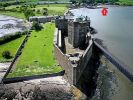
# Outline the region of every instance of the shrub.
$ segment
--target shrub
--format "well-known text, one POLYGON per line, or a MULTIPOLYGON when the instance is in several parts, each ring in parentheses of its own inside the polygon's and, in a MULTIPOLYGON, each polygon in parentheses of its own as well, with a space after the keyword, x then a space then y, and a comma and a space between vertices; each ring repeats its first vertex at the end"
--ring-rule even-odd
POLYGON ((40 14, 40 10, 39 9, 35 12, 38 14, 40 14))
POLYGON ((24 32, 18 32, 15 34, 6 35, 2 37, 0 37, 0 45, 8 42, 18 38, 27 33, 26 31, 24 32))
POLYGON ((5 11, 5 7, 0 7, 0 11, 5 11))
POLYGON ((32 29, 37 30, 35 31, 40 31, 43 27, 42 28, 41 24, 36 21, 34 21, 32 25, 32 29))
POLYGON ((7 50, 8 51, 3 51, 2 56, 7 59, 11 58, 11 53, 7 50))
POLYGON ((25 17, 28 21, 29 17, 30 17, 35 15, 33 11, 31 10, 33 9, 29 9, 27 8, 24 12, 25 17))
POLYGON ((33 12, 35 12, 35 9, 32 9, 33 12))
POLYGON ((19 6, 15 7, 18 8, 19 8, 19 6))
POLYGON ((48 15, 48 9, 47 8, 43 8, 42 12, 44 16, 45 15, 48 15))

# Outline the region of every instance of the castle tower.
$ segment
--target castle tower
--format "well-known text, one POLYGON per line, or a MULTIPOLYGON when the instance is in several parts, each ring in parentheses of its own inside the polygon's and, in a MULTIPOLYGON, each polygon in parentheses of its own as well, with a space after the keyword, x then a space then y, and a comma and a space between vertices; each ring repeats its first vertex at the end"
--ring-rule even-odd
POLYGON ((62 34, 66 36, 68 35, 68 19, 65 18, 65 16, 61 16, 57 18, 56 17, 55 23, 56 27, 60 30, 61 30, 62 34))
POLYGON ((68 25, 68 42, 75 48, 81 47, 84 46, 86 40, 86 36, 89 31, 90 25, 90 20, 86 17, 79 17, 81 18, 77 18, 76 20, 69 20, 68 25))

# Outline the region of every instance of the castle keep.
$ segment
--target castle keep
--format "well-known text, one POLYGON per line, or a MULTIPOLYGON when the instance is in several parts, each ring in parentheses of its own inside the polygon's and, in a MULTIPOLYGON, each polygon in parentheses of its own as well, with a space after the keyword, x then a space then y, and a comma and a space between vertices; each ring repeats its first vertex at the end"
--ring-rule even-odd
POLYGON ((79 18, 78 18, 75 20, 70 20, 68 23, 68 41, 73 47, 77 48, 78 47, 82 47, 86 42, 86 36, 89 31, 90 24, 90 20, 86 17, 85 19, 79 18))
POLYGON ((67 36, 68 36, 68 42, 75 48, 82 47, 86 42, 87 33, 89 32, 90 24, 90 20, 87 16, 85 17, 81 17, 74 19, 73 19, 69 16, 70 17, 66 16, 61 16, 57 18, 56 19, 56 28, 57 26, 58 30, 61 30, 62 34, 62 35, 67 36))
POLYGON ((54 53, 56 58, 58 62, 63 68, 64 69, 66 74, 65 74, 68 80, 71 84, 76 84, 80 77, 82 73, 88 62, 89 61, 92 54, 92 41, 90 38, 90 32, 89 34, 90 26, 90 19, 89 21, 88 17, 84 17, 82 16, 76 19, 74 19, 70 16, 64 16, 56 18, 55 25, 56 23, 56 29, 54 39, 54 53), (84 50, 82 47, 84 47, 85 46, 84 50))

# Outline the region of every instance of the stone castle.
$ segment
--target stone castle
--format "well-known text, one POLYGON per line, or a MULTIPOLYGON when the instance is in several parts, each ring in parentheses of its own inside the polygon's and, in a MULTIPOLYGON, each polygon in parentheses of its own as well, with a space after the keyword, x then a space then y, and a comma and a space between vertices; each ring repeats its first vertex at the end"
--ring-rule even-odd
POLYGON ((89 32, 90 24, 90 20, 87 16, 85 17, 81 17, 74 19, 69 18, 71 17, 67 17, 63 16, 65 17, 58 17, 56 20, 56 28, 57 26, 58 30, 61 30, 62 34, 66 36, 68 36, 68 42, 75 48, 81 47, 84 46, 84 45, 86 42, 87 33, 89 32))
POLYGON ((54 42, 54 53, 59 65, 61 65, 65 71, 66 74, 65 75, 67 78, 70 84, 76 84, 80 77, 89 60, 92 55, 92 51, 93 45, 90 33, 90 19, 86 16, 81 16, 77 18, 73 18, 73 15, 70 11, 69 13, 65 13, 67 14, 63 16, 56 16, 38 17, 37 16, 31 17, 30 16, 29 21, 37 21, 40 23, 51 22, 49 21, 55 20, 56 30, 55 29, 54 42))
POLYGON ((58 62, 63 68, 64 69, 66 74, 65 74, 70 84, 76 84, 80 77, 82 73, 88 62, 89 61, 92 54, 92 40, 90 34, 90 19, 87 17, 85 17, 81 16, 75 19, 74 20, 72 16, 60 16, 56 18, 55 22, 56 28, 54 40, 54 53, 56 58, 58 62))

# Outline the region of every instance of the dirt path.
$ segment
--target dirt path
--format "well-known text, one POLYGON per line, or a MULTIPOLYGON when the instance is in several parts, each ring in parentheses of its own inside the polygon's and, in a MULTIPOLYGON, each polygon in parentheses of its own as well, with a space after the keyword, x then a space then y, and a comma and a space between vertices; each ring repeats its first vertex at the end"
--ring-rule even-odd
POLYGON ((9 62, 7 63, 0 63, 0 82, 2 78, 6 72, 9 67, 11 63, 9 62))

